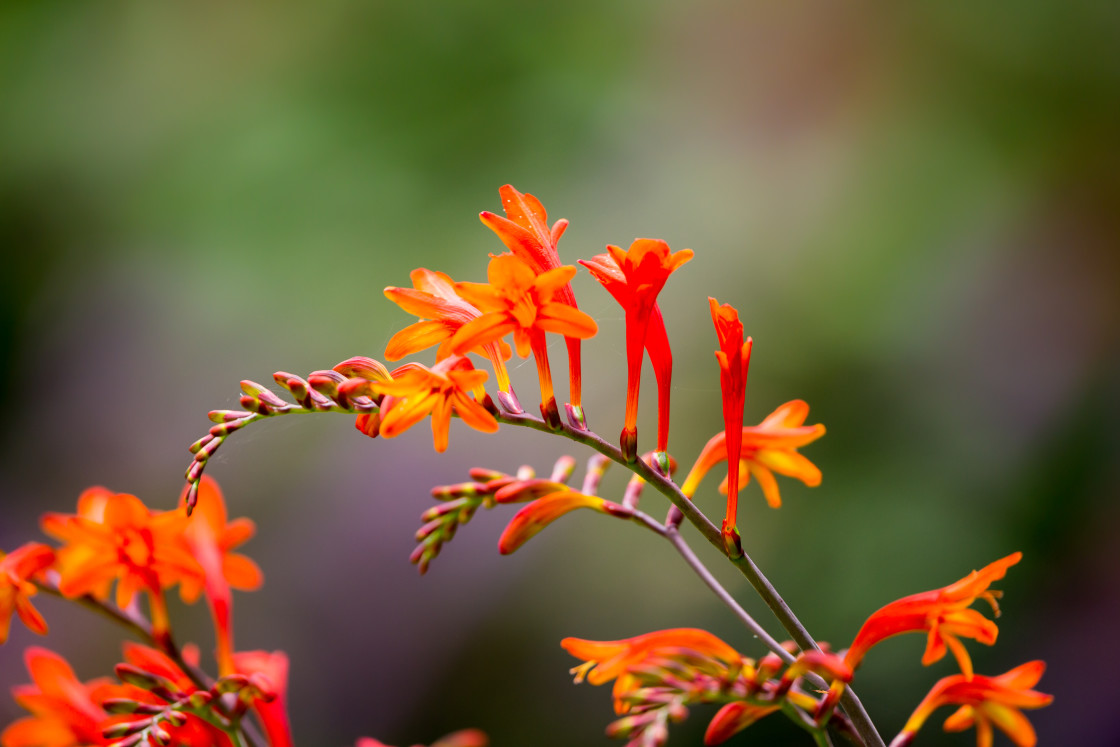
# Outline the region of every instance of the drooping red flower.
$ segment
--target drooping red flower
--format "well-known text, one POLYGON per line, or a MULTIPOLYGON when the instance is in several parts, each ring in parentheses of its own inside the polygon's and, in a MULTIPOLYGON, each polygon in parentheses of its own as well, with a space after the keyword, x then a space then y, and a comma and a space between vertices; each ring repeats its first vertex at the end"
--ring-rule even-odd
MULTIPOLYGON (((258 589, 263 582, 263 575, 256 563, 233 550, 251 538, 256 532, 254 521, 243 517, 229 522, 224 498, 216 481, 204 475, 199 486, 195 511, 184 532, 187 545, 203 570, 203 576, 184 580, 180 586, 180 595, 186 603, 193 603, 204 589, 215 625, 217 647, 216 656, 221 676, 233 673, 232 588, 249 591, 258 589)), ((187 489, 184 489, 180 504, 185 506, 187 489)))
POLYGON ((54 563, 55 553, 51 548, 40 543, 28 543, 8 554, 0 553, 0 646, 6 642, 9 634, 12 615, 16 614, 29 629, 40 635, 46 635, 48 628, 46 622, 29 600, 37 593, 37 588, 31 579, 54 563))
POLYGON ((659 401, 657 452, 666 453, 669 421, 669 399, 672 370, 672 357, 662 316, 656 300, 670 274, 692 258, 693 251, 686 249, 673 253, 665 241, 650 239, 636 239, 626 251, 608 244, 606 253, 581 262, 625 310, 628 378, 625 423, 621 438, 622 450, 631 462, 638 456, 636 423, 643 350, 648 350, 658 383, 659 401))
MULTIPOLYGON (((495 232, 509 250, 526 262, 537 276, 560 267, 557 244, 568 225, 567 219, 559 219, 549 228, 545 208, 533 195, 520 192, 508 184, 499 189, 506 218, 487 211, 480 213, 480 220, 495 232)), ((570 383, 570 396, 575 426, 583 427, 583 416, 581 402, 581 337, 565 335, 569 363, 570 383)), ((570 282, 566 283, 555 291, 555 300, 577 310, 577 306, 570 282)))
POLYGON ((557 298, 558 293, 577 272, 573 266, 559 267, 537 275, 525 261, 512 253, 492 257, 488 269, 488 283, 456 283, 456 292, 484 312, 482 316, 461 327, 451 340, 451 348, 457 355, 513 333, 518 356, 525 358, 532 352, 535 359, 540 383, 542 416, 554 427, 559 427, 560 421, 554 395, 545 337, 546 332, 562 334, 568 337, 586 339, 597 333, 597 325, 591 317, 557 298))
POLYGON ((743 328, 736 309, 727 304, 720 306, 714 298, 709 297, 710 308, 720 347, 715 354, 720 367, 720 376, 728 468, 728 492, 727 509, 722 529, 725 546, 730 554, 741 555, 742 551, 737 526, 737 504, 739 485, 739 463, 741 455, 743 411, 752 342, 751 338, 744 339, 743 328))
POLYGON ((496 432, 499 424, 480 402, 486 397, 482 385, 489 375, 484 371, 475 370, 467 358, 455 355, 437 363, 431 368, 413 362, 395 370, 391 381, 370 383, 373 390, 386 396, 382 403, 379 430, 381 436, 388 438, 395 437, 431 414, 434 449, 438 452, 446 451, 452 412, 456 413, 469 426, 483 432, 496 432))
POLYGON ((1037 660, 1022 665, 996 677, 955 675, 944 678, 938 681, 919 705, 896 738, 891 742, 891 747, 905 747, 912 743, 917 732, 933 712, 945 705, 956 705, 960 707, 944 722, 945 731, 962 731, 973 726, 977 729, 977 747, 991 747, 993 740, 993 726, 998 727, 1019 747, 1034 747, 1037 741, 1035 730, 1023 713, 1022 709, 1035 709, 1047 706, 1053 701, 1053 696, 1033 690, 1045 670, 1045 662, 1037 660))
MULTIPOLYGON (((419 317, 421 321, 407 327, 393 336, 387 345, 385 354, 387 360, 394 361, 437 344, 436 361, 442 360, 452 354, 450 340, 460 327, 480 316, 482 312, 456 293, 454 281, 446 274, 419 268, 410 273, 414 288, 385 287, 384 294, 404 310, 419 317)), ((505 393, 511 393, 509 377, 504 361, 510 359, 511 353, 508 345, 499 340, 481 346, 474 351, 486 356, 492 362, 499 390, 505 393)))
MULTIPOLYGON (((781 498, 774 472, 796 478, 811 487, 819 486, 822 472, 796 449, 816 440, 826 433, 824 424, 804 425, 810 407, 803 400, 793 400, 778 407, 758 425, 743 427, 738 476, 741 486, 745 486, 753 473, 761 487, 768 504, 775 509, 781 506, 781 498)), ((703 478, 715 465, 727 460, 727 445, 726 432, 720 432, 709 440, 694 464, 681 488, 686 497, 693 497, 703 478)), ((728 494, 730 470, 718 489, 728 494)))
POLYGON ((533 501, 519 511, 510 521, 501 535, 498 545, 500 553, 504 555, 512 553, 551 523, 562 516, 575 510, 585 508, 617 516, 626 515, 626 510, 620 505, 596 496, 585 494, 562 486, 561 490, 549 493, 533 501))
POLYGON ((989 603, 995 615, 1000 614, 997 599, 1001 593, 988 588, 992 583, 1003 578, 1010 567, 1020 561, 1023 553, 1015 552, 946 587, 908 596, 890 603, 873 613, 862 626, 845 656, 846 664, 855 669, 869 649, 887 638, 904 633, 927 632, 927 645, 922 660, 923 665, 929 665, 943 658, 947 650, 952 650, 965 678, 971 677, 973 670, 969 655, 959 637, 972 638, 986 645, 994 645, 999 631, 995 623, 970 607, 979 598, 989 603))
POLYGON ((293 743, 287 709, 287 696, 289 661, 287 655, 283 652, 250 651, 233 654, 233 659, 237 671, 251 677, 269 697, 255 699, 252 706, 259 716, 267 736, 269 747, 292 747, 293 743))

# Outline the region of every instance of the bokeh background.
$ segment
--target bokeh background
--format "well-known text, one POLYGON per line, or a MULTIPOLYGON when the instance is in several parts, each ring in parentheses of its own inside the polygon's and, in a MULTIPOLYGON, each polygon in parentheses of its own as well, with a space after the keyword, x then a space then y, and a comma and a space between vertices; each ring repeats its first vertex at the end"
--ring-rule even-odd
MULTIPOLYGON (((687 464, 722 421, 706 294, 736 305, 755 340, 746 420, 751 423, 791 397, 805 398, 829 435, 803 451, 825 471, 820 489, 783 481, 784 508, 769 511, 753 484, 744 495, 746 544, 817 637, 845 646, 869 611, 901 595, 942 585, 1019 548, 1026 559, 1008 575, 999 646, 974 653, 979 671, 994 674, 1036 657, 1050 664, 1040 688, 1058 699, 1033 717, 1043 744, 1120 745, 1114 712, 1120 590, 1118 402, 1120 315, 1120 5, 1094 2, 796 3, 622 0, 515 2, 128 3, 6 3, 0 11, 0 548, 35 538, 41 511, 70 510, 83 487, 100 483, 168 508, 178 499, 189 443, 205 432, 207 409, 236 406, 238 380, 326 367, 353 354, 380 356, 389 337, 411 319, 381 296, 420 265, 479 281, 499 241, 474 216, 499 207, 497 187, 509 181, 573 223, 559 246, 566 262, 648 235, 697 252, 661 296, 677 362, 671 450, 687 464)), ((407 745, 468 725, 488 730, 495 746, 608 744, 609 692, 571 685, 560 637, 618 638, 668 626, 706 626, 749 653, 758 647, 657 539, 594 515, 569 517, 507 559, 494 543, 511 510, 477 516, 421 579, 406 559, 431 485, 460 481, 472 465, 511 470, 526 462, 543 472, 570 444, 510 429, 486 438, 454 424, 449 454, 436 458, 425 426, 392 441, 364 439, 344 416, 262 423, 229 442, 208 470, 223 483, 233 516, 253 516, 260 533, 246 548, 267 572, 263 591, 237 597, 238 647, 284 649, 292 656, 291 712, 300 744, 342 747, 364 734, 407 745)), ((621 427, 624 368, 621 311, 582 271, 575 292, 603 331, 584 348, 589 423, 610 437, 621 427)), ((888 739, 950 662, 919 667, 922 639, 910 635, 877 648, 860 674, 860 692, 888 739)), ((118 632, 89 614, 43 599, 54 647, 87 679, 107 672, 119 654, 118 632)), ((0 655, 0 686, 26 682, 20 649, 41 642, 18 625, 0 655)), ((808 738, 776 718, 737 737, 732 744, 807 745, 808 738)), ((176 609, 183 637, 211 645, 203 606, 176 609)), ((767 625, 773 622, 741 579, 717 566, 720 576, 767 625)), ((696 745, 709 712, 698 708, 671 743, 696 745)), ((934 721, 919 744, 970 745, 974 735, 943 735, 934 721)), ((532 362, 514 369, 523 401, 535 404, 532 362)), ((714 516, 721 512, 714 479, 697 499, 714 516)), ((647 394, 641 432, 652 437, 655 414, 647 394)), ((0 699, 0 725, 19 715, 7 697, 0 699)))

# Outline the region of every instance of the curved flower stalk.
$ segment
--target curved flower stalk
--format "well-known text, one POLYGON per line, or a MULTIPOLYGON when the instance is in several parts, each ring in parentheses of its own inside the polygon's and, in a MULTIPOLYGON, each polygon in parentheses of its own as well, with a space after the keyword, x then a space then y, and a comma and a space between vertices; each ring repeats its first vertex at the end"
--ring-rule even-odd
MULTIPOLYGON (((620 439, 622 451, 630 462, 637 458, 637 416, 643 349, 648 350, 658 384, 658 421, 657 452, 667 455, 672 364, 672 357, 662 316, 656 300, 670 274, 692 259, 693 251, 686 249, 673 253, 665 241, 650 239, 636 239, 625 252, 618 246, 608 245, 606 254, 597 255, 590 260, 579 260, 625 310, 627 365, 627 390, 624 426, 620 439)), ((664 462, 667 456, 658 458, 664 462)))
MULTIPOLYGON (((455 283, 446 274, 421 268, 413 271, 410 276, 414 287, 410 289, 390 286, 384 289, 385 296, 406 311, 419 317, 421 321, 407 327, 393 336, 387 345, 385 355, 387 360, 395 361, 438 344, 436 355, 437 362, 451 355, 450 339, 465 324, 479 317, 481 312, 455 292, 455 283)), ((471 351, 485 356, 491 361, 500 393, 499 398, 514 412, 521 411, 512 389, 505 363, 511 356, 510 347, 499 339, 471 351)))
MULTIPOLYGON (((487 211, 480 212, 480 220, 496 233, 509 250, 526 262, 538 276, 561 267, 557 245, 569 222, 565 219, 558 220, 549 229, 546 210, 537 198, 530 194, 520 192, 508 184, 499 189, 506 218, 487 211)), ((581 337, 565 335, 569 363, 570 419, 575 428, 587 428, 581 402, 582 381, 581 368, 581 337)), ((571 285, 567 282, 556 291, 556 300, 574 309, 578 308, 571 285)))
POLYGON ((562 266, 535 275, 530 265, 513 253, 492 257, 488 269, 488 283, 457 283, 455 287, 458 294, 483 311, 483 315, 460 328, 450 342, 452 352, 461 354, 513 333, 518 356, 525 358, 531 351, 536 362, 541 392, 541 412, 546 421, 556 429, 560 422, 554 395, 545 337, 546 332, 558 333, 572 338, 585 339, 597 334, 597 325, 591 317, 561 300, 559 294, 577 272, 573 266, 562 266))
POLYGON ((28 629, 40 635, 45 635, 48 631, 47 623, 29 599, 39 591, 32 580, 55 562, 55 552, 44 544, 31 542, 24 545, 8 554, 0 553, 0 646, 7 641, 13 614, 17 615, 28 629))
POLYGON ((800 678, 811 672, 830 680, 849 681, 852 673, 837 656, 819 651, 804 653, 788 666, 774 654, 757 661, 743 656, 722 640, 702 629, 680 628, 653 632, 625 640, 600 642, 566 637, 560 645, 584 663, 572 669, 576 681, 599 685, 614 681, 613 694, 616 714, 623 716, 606 729, 609 736, 626 739, 631 747, 648 747, 664 744, 668 736, 668 723, 684 719, 689 705, 700 703, 724 703, 706 730, 705 745, 717 745, 769 714, 780 711, 821 739, 824 727, 813 723, 809 716, 818 700, 800 687, 800 678))
POLYGON ((467 358, 456 355, 444 359, 431 368, 415 363, 407 364, 393 372, 393 380, 371 383, 371 390, 386 397, 381 404, 379 434, 386 438, 395 437, 430 415, 434 449, 443 453, 447 449, 451 415, 456 413, 468 426, 489 434, 498 430, 498 423, 484 405, 488 398, 482 386, 488 376, 487 372, 474 369, 467 358))
POLYGON ((1044 662, 1035 660, 995 677, 954 675, 939 680, 916 709, 899 734, 891 743, 891 747, 906 747, 914 741, 915 735, 932 713, 944 705, 960 706, 944 723, 945 731, 961 731, 976 726, 978 747, 992 747, 994 726, 1002 730, 1019 747, 1034 747, 1037 739, 1033 726, 1022 713, 1022 709, 1035 709, 1047 706, 1053 701, 1053 696, 1033 690, 1045 670, 1044 662))
MULTIPOLYGON (((740 485, 745 486, 753 474, 759 482, 768 504, 773 508, 781 507, 781 497, 774 473, 796 478, 811 488, 821 484, 821 471, 796 450, 824 436, 826 430, 824 424, 804 425, 810 407, 803 400, 793 400, 778 407, 758 425, 743 427, 738 474, 740 485)), ((712 436, 694 464, 681 488, 682 493, 691 498, 708 472, 716 465, 728 459, 727 431, 712 436)), ((730 470, 718 489, 725 494, 729 492, 730 470)))

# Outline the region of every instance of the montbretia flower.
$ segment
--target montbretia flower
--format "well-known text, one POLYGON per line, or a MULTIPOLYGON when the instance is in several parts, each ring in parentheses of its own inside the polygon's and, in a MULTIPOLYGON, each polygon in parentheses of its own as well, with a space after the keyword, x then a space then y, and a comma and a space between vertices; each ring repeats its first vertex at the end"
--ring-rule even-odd
POLYGON ((488 269, 488 283, 456 283, 456 292, 484 312, 482 316, 461 327, 451 340, 451 349, 459 355, 513 333, 517 352, 520 357, 527 357, 531 350, 535 359, 540 382, 542 414, 552 427, 559 427, 560 423, 554 395, 545 337, 547 331, 585 340, 597 333, 597 325, 591 317, 558 299, 558 293, 577 272, 573 266, 558 267, 537 275, 526 261, 511 253, 492 257, 488 269))
POLYGON ((672 357, 662 316, 656 300, 670 274, 692 258, 693 251, 686 249, 673 253, 665 241, 650 239, 636 239, 626 251, 608 244, 606 253, 581 262, 625 310, 628 381, 624 427, 621 438, 622 451, 631 462, 637 457, 637 435, 636 424, 643 350, 648 350, 657 380, 659 394, 657 452, 666 453, 669 421, 669 399, 672 371, 672 357))
POLYGON ((108 697, 115 697, 121 693, 121 687, 107 678, 101 678, 85 683, 79 681, 68 663, 59 655, 41 647, 30 647, 24 651, 25 662, 34 684, 16 686, 13 691, 16 702, 32 714, 12 723, 0 735, 0 746, 8 747, 83 747, 108 743, 102 737, 102 728, 110 717, 101 705, 108 697))
POLYGON ((615 679, 613 692, 616 713, 626 713, 630 707, 622 697, 634 688, 637 682, 636 671, 659 660, 681 656, 695 656, 721 663, 728 667, 739 667, 743 662, 741 655, 733 648, 709 632, 691 627, 656 631, 628 639, 613 641, 596 641, 574 638, 564 638, 560 645, 569 653, 585 662, 571 670, 577 683, 586 679, 591 685, 600 685, 615 679))
POLYGON ((292 747, 293 743, 287 709, 287 699, 289 660, 284 652, 249 651, 234 654, 233 659, 237 671, 250 677, 251 682, 259 683, 257 688, 269 696, 254 699, 253 706, 263 725, 270 747, 292 747))
POLYGON ((37 588, 32 579, 55 562, 55 554, 52 549, 40 543, 28 543, 8 554, 0 552, 0 646, 7 641, 13 614, 17 614, 27 628, 40 635, 45 635, 48 629, 46 622, 29 600, 37 593, 37 588))
POLYGON ((408 364, 394 371, 392 381, 371 383, 371 389, 386 396, 382 402, 379 430, 381 436, 388 438, 397 436, 430 414, 434 446, 437 452, 446 451, 452 413, 458 414, 464 423, 482 432, 497 432, 498 422, 482 403, 486 396, 482 386, 489 375, 484 371, 475 370, 467 358, 455 355, 436 363, 432 369, 417 363, 408 364))
MULTIPOLYGON (((521 193, 508 183, 499 189, 506 218, 487 211, 480 212, 480 219, 488 227, 493 230, 511 252, 522 259, 538 275, 560 268, 557 244, 568 225, 567 219, 559 219, 549 229, 545 207, 533 195, 521 193)), ((571 404, 574 409, 575 426, 584 427, 581 401, 581 337, 565 335, 569 363, 571 404)), ((555 300, 574 309, 578 307, 569 281, 555 291, 555 300)))
MULTIPOLYGON (((803 400, 793 400, 778 407, 758 425, 743 427, 738 475, 740 485, 745 486, 753 473, 761 487, 768 504, 775 509, 781 506, 781 498, 774 472, 796 478, 811 487, 819 486, 822 472, 796 449, 816 440, 825 434, 825 426, 821 424, 809 426, 803 425, 810 407, 803 400)), ((728 458, 727 438, 725 432, 714 435, 705 446, 688 475, 681 489, 686 496, 692 497, 703 478, 712 467, 728 458)), ((725 494, 729 492, 730 469, 727 476, 718 489, 725 494)))
POLYGON ((999 727, 1019 747, 1033 747, 1037 741, 1036 732, 1021 710, 1045 707, 1052 702, 1053 696, 1033 690, 1045 670, 1044 662, 1036 660, 1022 665, 996 677, 955 675, 944 678, 938 681, 919 705, 896 738, 891 742, 891 747, 905 747, 913 742, 915 735, 932 713, 945 704, 960 706, 944 723, 945 731, 962 731, 973 726, 977 729, 977 747, 991 747, 993 740, 993 726, 999 727))
POLYGON ((992 608, 996 617, 999 613, 997 599, 1002 593, 988 588, 992 583, 1003 578, 1010 567, 1019 562, 1023 554, 1016 552, 992 563, 985 567, 946 587, 908 596, 890 603, 873 613, 862 626, 845 656, 845 662, 855 670, 869 649, 887 638, 904 633, 927 632, 927 644, 921 663, 929 665, 943 658, 947 649, 953 652, 965 678, 972 677, 973 669, 969 655, 959 637, 972 638, 986 645, 994 644, 999 633, 995 623, 970 607, 978 599, 984 599, 992 608))
MULTIPOLYGON (((402 309, 422 319, 394 335, 387 344, 385 355, 387 360, 395 361, 438 344, 436 360, 441 360, 451 355, 450 339, 465 324, 479 317, 482 312, 456 293, 454 281, 446 274, 421 268, 410 273, 414 288, 385 287, 384 294, 402 309)), ((499 390, 508 394, 512 391, 505 363, 511 356, 509 346, 499 340, 484 344, 474 351, 486 356, 492 362, 499 390)))
MULTIPOLYGON (((203 476, 199 488, 195 512, 183 534, 191 552, 203 570, 203 576, 184 580, 180 585, 180 595, 186 603, 193 603, 204 589, 215 624, 217 643, 216 656, 221 676, 233 673, 232 608, 232 588, 249 591, 258 589, 263 582, 263 575, 255 562, 233 550, 251 538, 256 530, 254 521, 243 517, 229 522, 223 495, 216 482, 208 476, 203 476)), ((186 496, 185 490, 180 504, 185 506, 186 496)))
POLYGON ((723 706, 711 720, 705 732, 704 739, 704 745, 711 746, 721 744, 735 734, 774 712, 782 709, 782 703, 766 704, 747 701, 734 701, 723 706))
POLYGON ((200 579, 202 570, 186 545, 184 533, 189 522, 184 510, 152 512, 135 495, 115 494, 103 488, 92 488, 79 497, 79 513, 75 515, 49 513, 42 516, 41 525, 46 533, 66 543, 57 552, 57 567, 60 573, 59 591, 68 598, 91 594, 99 598, 107 598, 109 585, 116 580, 116 604, 123 609, 129 606, 137 592, 144 591, 150 594, 153 635, 158 639, 168 635, 169 623, 163 590, 179 582, 200 579))
MULTIPOLYGON (((599 497, 575 491, 562 486, 563 489, 543 496, 522 508, 511 520, 500 537, 498 547, 501 554, 510 554, 558 518, 574 510, 585 508, 616 516, 627 517, 631 513, 622 506, 599 497)), ((510 494, 509 502, 517 498, 510 494)))
POLYGON ((751 338, 744 339, 743 327, 739 319, 737 310, 727 304, 720 306, 714 298, 709 297, 710 308, 720 347, 715 354, 720 367, 720 376, 728 469, 727 509, 722 528, 724 543, 729 553, 740 556, 742 552, 737 525, 737 505, 739 485, 739 471, 738 466, 741 455, 743 411, 752 342, 751 338))

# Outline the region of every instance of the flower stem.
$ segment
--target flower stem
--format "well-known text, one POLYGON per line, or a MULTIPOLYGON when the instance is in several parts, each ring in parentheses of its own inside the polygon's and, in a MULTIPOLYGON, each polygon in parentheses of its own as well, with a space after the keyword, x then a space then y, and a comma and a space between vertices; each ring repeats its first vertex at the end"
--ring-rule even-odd
MULTIPOLYGON (((673 503, 706 540, 726 556, 751 583, 783 627, 803 650, 820 649, 815 640, 747 553, 737 557, 730 557, 724 544, 721 532, 667 476, 662 475, 640 459, 629 463, 620 450, 591 431, 576 430, 565 424, 555 430, 542 420, 527 414, 518 415, 501 413, 496 417, 500 422, 529 428, 547 433, 556 433, 570 440, 587 445, 638 475, 673 503)), ((847 686, 840 700, 866 747, 887 747, 852 688, 847 686)))

